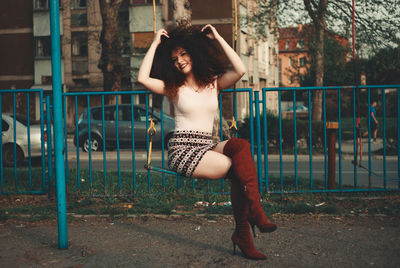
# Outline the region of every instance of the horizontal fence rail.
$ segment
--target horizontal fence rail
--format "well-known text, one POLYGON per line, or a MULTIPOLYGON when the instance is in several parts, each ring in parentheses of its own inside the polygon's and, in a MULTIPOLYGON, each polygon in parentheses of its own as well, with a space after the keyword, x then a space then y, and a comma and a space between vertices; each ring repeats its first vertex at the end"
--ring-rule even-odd
MULTIPOLYGON (((400 148, 398 142, 400 135, 400 85, 384 86, 338 87, 267 88, 258 91, 248 88, 222 90, 218 97, 220 105, 218 129, 215 135, 219 140, 227 139, 227 124, 232 118, 223 118, 224 112, 228 111, 238 119, 237 100, 233 95, 240 95, 241 106, 244 100, 249 104, 249 108, 240 122, 236 136, 249 140, 258 173, 260 193, 338 192, 361 191, 391 191, 400 189, 400 148), (378 134, 377 141, 372 140, 371 103, 377 100, 378 134), (321 120, 312 120, 313 111, 319 108, 312 104, 315 93, 321 91, 321 120), (284 101, 292 106, 291 110, 283 108, 284 101), (272 99, 277 105, 274 109, 268 99, 272 99)), ((150 192, 161 193, 179 190, 213 193, 229 193, 224 178, 217 180, 205 180, 193 178, 185 178, 167 168, 167 144, 174 127, 173 117, 166 115, 170 105, 147 90, 111 92, 71 92, 63 93, 64 142, 65 178, 70 192, 88 192, 95 197, 108 195, 129 196, 150 192), (151 117, 155 121, 156 134, 152 137, 151 168, 147 170, 144 166, 149 158, 150 137, 147 133, 151 117)), ((19 193, 43 194, 55 188, 53 153, 52 105, 50 96, 44 97, 42 90, 0 90, 0 115, 11 114, 15 125, 20 101, 26 103, 25 117, 28 123, 25 133, 27 144, 22 163, 18 158, 18 128, 13 130, 13 141, 5 144, 2 137, 0 156, 0 185, 2 194, 19 193), (37 123, 40 129, 40 160, 33 161, 31 139, 33 127, 29 122, 33 115, 32 110, 36 110, 37 123), (4 155, 10 153, 6 150, 11 150, 12 165, 5 165, 4 155), (11 110, 5 107, 7 102, 12 103, 11 110), (31 107, 34 99, 36 107, 31 107)))

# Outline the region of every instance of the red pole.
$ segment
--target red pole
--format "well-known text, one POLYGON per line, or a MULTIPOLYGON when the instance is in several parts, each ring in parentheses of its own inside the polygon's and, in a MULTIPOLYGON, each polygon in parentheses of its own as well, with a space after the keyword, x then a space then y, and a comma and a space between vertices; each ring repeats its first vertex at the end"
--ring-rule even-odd
POLYGON ((355 62, 356 57, 355 48, 355 0, 352 0, 352 40, 353 56, 353 61, 355 62))

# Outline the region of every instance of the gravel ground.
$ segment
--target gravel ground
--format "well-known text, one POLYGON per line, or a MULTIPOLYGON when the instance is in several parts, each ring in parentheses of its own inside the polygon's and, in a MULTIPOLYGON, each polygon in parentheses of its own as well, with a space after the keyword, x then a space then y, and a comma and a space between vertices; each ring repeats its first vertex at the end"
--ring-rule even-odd
POLYGON ((386 216, 338 216, 304 215, 275 215, 273 219, 279 225, 278 230, 270 234, 260 234, 255 240, 256 248, 269 256, 266 261, 246 260, 241 253, 234 255, 230 238, 234 227, 232 217, 219 216, 212 220, 201 217, 184 217, 150 216, 113 220, 108 218, 88 217, 72 221, 68 227, 69 250, 57 250, 57 226, 55 221, 30 223, 9 221, 0 224, 0 267, 183 267, 400 267, 400 219, 386 216))

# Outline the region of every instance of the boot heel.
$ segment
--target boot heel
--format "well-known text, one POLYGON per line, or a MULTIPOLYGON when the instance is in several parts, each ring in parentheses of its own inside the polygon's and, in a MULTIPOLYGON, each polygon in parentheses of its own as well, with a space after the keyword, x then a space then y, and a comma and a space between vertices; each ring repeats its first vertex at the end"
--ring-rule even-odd
POLYGON ((233 246, 233 255, 236 255, 236 243, 233 241, 232 240, 233 246))

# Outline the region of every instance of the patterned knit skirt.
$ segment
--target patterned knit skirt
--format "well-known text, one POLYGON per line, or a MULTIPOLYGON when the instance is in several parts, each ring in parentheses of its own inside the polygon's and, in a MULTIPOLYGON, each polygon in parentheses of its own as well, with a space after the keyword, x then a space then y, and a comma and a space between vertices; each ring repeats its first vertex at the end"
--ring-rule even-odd
POLYGON ((212 133, 206 132, 186 130, 176 130, 173 135, 170 139, 168 145, 168 165, 170 169, 176 172, 181 175, 188 177, 192 177, 193 172, 206 152, 214 148, 217 144, 213 142, 212 133))

